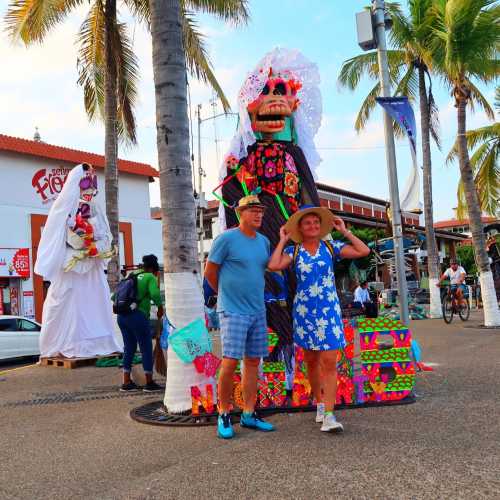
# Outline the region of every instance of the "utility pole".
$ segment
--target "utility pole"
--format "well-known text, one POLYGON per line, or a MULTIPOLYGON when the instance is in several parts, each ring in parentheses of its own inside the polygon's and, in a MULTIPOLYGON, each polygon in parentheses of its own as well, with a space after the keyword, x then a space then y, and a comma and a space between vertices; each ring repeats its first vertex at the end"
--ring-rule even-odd
MULTIPOLYGON (((399 194, 393 126, 391 117, 384 110, 384 130, 386 150, 386 156, 391 208, 395 265, 398 293, 400 316, 401 322, 408 326, 409 322, 408 297, 405 269, 403 235, 402 221, 399 194)), ((386 15, 384 0, 372 0, 372 11, 364 11, 356 14, 358 37, 358 42, 363 50, 370 50, 377 47, 380 85, 382 97, 391 97, 391 91, 387 55, 386 35, 384 31, 392 25, 391 20, 386 15), (373 37, 373 29, 375 32, 373 37)))
POLYGON ((199 240, 199 250, 200 272, 200 276, 203 277, 204 271, 204 262, 205 258, 204 251, 204 211, 205 197, 202 184, 204 173, 201 161, 201 126, 202 122, 201 117, 201 111, 202 105, 198 104, 197 108, 198 124, 198 199, 199 203, 198 207, 199 211, 199 228, 198 232, 199 240))
MULTIPOLYGON (((201 112, 202 104, 197 104, 198 144, 198 179, 199 223, 198 235, 199 239, 199 257, 201 274, 203 277, 205 256, 204 251, 204 239, 205 235, 204 228, 204 211, 207 207, 207 203, 203 189, 203 177, 207 177, 202 166, 201 139, 201 124, 209 120, 214 120, 221 117, 234 116, 238 116, 238 113, 230 112, 215 114, 216 108, 211 100, 211 104, 213 108, 213 116, 203 119, 201 117, 201 112)), ((218 152, 218 142, 216 136, 216 147, 218 152)))
MULTIPOLYGON (((387 173, 388 172, 392 218, 395 263, 398 291, 400 318, 403 324, 409 325, 408 296, 405 268, 402 223, 397 173, 395 147, 392 118, 384 110, 384 131, 386 147, 387 173)), ((385 27, 385 0, 373 0, 373 9, 377 46, 380 84, 381 84, 381 97, 391 97, 390 81, 388 67, 385 27)))

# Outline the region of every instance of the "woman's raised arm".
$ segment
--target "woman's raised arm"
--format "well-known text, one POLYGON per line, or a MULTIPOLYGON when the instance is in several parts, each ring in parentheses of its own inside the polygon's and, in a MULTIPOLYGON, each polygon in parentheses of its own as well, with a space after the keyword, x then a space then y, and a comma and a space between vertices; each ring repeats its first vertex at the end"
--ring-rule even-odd
POLYGON ((289 239, 289 235, 284 226, 280 227, 280 239, 270 259, 267 267, 271 271, 280 271, 285 269, 289 267, 293 259, 289 255, 283 254, 283 251, 287 242, 289 239))

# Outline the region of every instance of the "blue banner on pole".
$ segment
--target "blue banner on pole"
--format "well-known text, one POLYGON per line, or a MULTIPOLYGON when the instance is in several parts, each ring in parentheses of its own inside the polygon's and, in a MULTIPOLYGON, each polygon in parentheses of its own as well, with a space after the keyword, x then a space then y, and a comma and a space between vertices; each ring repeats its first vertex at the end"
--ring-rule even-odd
POLYGON ((420 180, 419 171, 417 163, 417 153, 416 142, 417 134, 415 116, 412 107, 409 102, 408 97, 404 96, 398 97, 379 97, 375 99, 389 115, 406 133, 410 143, 410 148, 413 166, 401 195, 400 203, 402 211, 410 211, 418 213, 421 209, 420 196, 420 180))
POLYGON ((398 97, 379 97, 375 99, 384 109, 405 131, 407 135, 414 152, 416 152, 416 140, 417 134, 415 117, 413 109, 409 102, 408 97, 404 96, 398 97))

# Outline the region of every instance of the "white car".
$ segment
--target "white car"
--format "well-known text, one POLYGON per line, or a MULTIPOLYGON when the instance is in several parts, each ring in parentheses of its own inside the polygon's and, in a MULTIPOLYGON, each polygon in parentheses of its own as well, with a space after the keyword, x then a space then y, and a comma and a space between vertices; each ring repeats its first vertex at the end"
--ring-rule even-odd
POLYGON ((0 360, 4 359, 8 359, 26 356, 34 356, 40 354, 39 345, 39 340, 41 325, 37 322, 31 319, 25 318, 21 316, 16 316, 2 315, 0 318, 0 360))

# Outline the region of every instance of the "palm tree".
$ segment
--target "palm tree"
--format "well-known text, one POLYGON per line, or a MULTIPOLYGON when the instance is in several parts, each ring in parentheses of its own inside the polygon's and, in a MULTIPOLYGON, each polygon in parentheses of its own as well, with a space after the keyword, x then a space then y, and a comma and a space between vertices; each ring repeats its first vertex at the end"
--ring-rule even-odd
MULTIPOLYGON (((431 317, 441 317, 440 295, 435 285, 439 278, 439 257, 433 224, 432 173, 430 139, 431 135, 440 149, 438 110, 433 99, 430 71, 432 67, 432 56, 428 47, 428 40, 433 28, 427 14, 432 4, 432 0, 408 0, 408 15, 404 14, 397 4, 386 4, 393 20, 393 26, 389 36, 394 50, 388 50, 389 72, 396 95, 407 95, 411 102, 419 98, 420 114, 420 126, 422 141, 424 214, 428 262, 429 284, 430 291, 431 317), (429 83, 427 88, 426 77, 429 83)), ((378 81, 378 65, 377 52, 374 51, 351 58, 343 63, 339 77, 339 84, 354 91, 363 75, 377 82, 363 102, 355 122, 355 129, 359 132, 365 127, 376 105, 376 98, 380 93, 380 85, 378 81)), ((402 132, 395 124, 395 133, 401 137, 402 132)))
MULTIPOLYGON (((179 328, 204 315, 201 280, 198 274, 196 222, 190 160, 186 89, 186 61, 185 52, 190 46, 183 41, 182 30, 182 0, 151 0, 151 27, 153 43, 153 63, 156 105, 157 141, 162 209, 166 307, 167 314, 174 325, 179 328)), ((195 371, 193 365, 182 363, 175 353, 169 348, 167 382, 164 402, 169 412, 182 412, 191 408, 190 386, 198 384, 202 379, 195 371)), ((247 19, 246 2, 233 0, 200 0, 191 2, 199 8, 210 10, 224 19, 240 21, 247 19), (222 13, 223 6, 228 10, 222 13)))
MULTIPOLYGON (((78 71, 78 84, 83 87, 85 108, 90 120, 97 118, 104 120, 105 132, 105 179, 106 211, 115 245, 119 247, 118 178, 117 158, 119 137, 129 144, 136 144, 136 127, 134 110, 137 100, 137 88, 139 76, 138 64, 126 26, 117 20, 117 0, 94 0, 76 38, 79 44, 78 71)), ((225 19, 246 18, 246 12, 243 1, 232 0, 220 1, 198 0, 181 0, 181 20, 183 43, 186 49, 185 55, 190 72, 195 77, 209 83, 217 93, 225 110, 229 110, 229 104, 211 68, 204 43, 204 37, 198 30, 191 10, 213 13, 225 19)), ((63 0, 56 2, 49 0, 11 0, 5 18, 8 32, 13 39, 20 38, 25 44, 42 43, 46 35, 74 9, 83 4, 83 0, 63 0)), ((150 7, 147 0, 123 0, 124 4, 140 22, 150 26, 150 7)), ((119 267, 119 254, 108 265, 108 280, 112 290, 120 278, 119 267)))
MULTIPOLYGON (((473 130, 467 131, 466 135, 468 151, 472 151, 477 148, 470 158, 470 162, 473 172, 474 180, 479 196, 481 210, 491 216, 497 216, 500 209, 500 168, 499 164, 500 152, 500 122, 495 123, 473 130)), ((458 206, 457 213, 457 218, 465 218, 467 212, 464 187, 462 180, 460 180, 457 191, 458 206)), ((447 162, 451 162, 458 157, 458 145, 456 141, 447 158, 447 162)), ((500 112, 500 87, 497 87, 496 94, 495 108, 500 112)))
POLYGON ((484 322, 486 326, 500 326, 500 312, 494 286, 493 278, 489 263, 481 218, 481 207, 480 198, 474 180, 474 173, 469 156, 467 145, 466 126, 467 105, 470 104, 476 88, 470 80, 475 79, 487 84, 498 78, 500 66, 497 56, 500 42, 500 7, 496 1, 490 0, 435 0, 432 13, 435 32, 432 38, 432 49, 435 61, 451 88, 457 110, 457 152, 462 183, 479 273, 484 307, 484 322))

